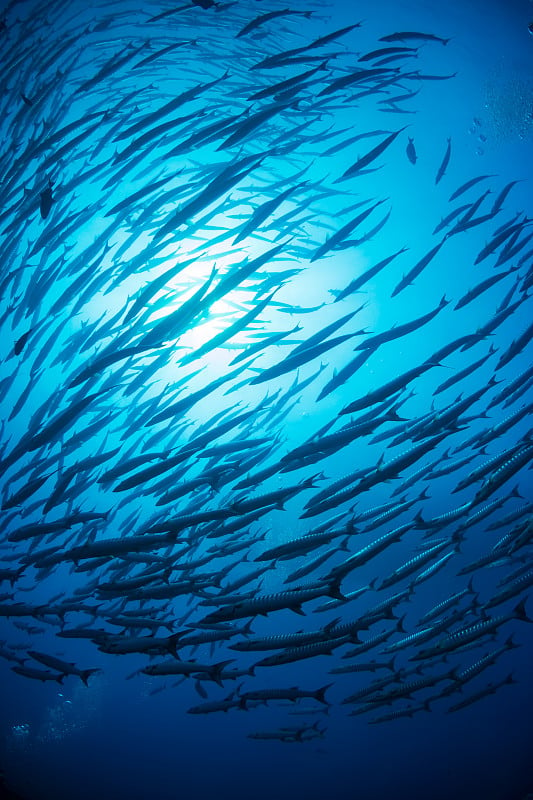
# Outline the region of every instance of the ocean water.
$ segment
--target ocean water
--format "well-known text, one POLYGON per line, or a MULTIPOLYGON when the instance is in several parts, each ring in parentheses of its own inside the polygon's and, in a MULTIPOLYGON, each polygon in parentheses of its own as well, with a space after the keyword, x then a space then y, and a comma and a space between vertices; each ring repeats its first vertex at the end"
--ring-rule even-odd
POLYGON ((532 587, 532 325, 533 4, 529 2, 341 2, 250 0, 239 2, 61 2, 9 2, 0 15, 1 80, 0 337, 0 759, 5 795, 34 799, 307 798, 525 800, 533 790, 531 719, 532 587), (321 652, 284 650, 271 637, 301 633, 321 652), (320 530, 323 539, 298 543, 288 558, 269 550, 320 530), (270 638, 263 649, 234 650, 235 643, 270 638), (426 622, 423 616, 456 594, 455 602, 426 622), (188 674, 153 674, 162 663, 188 674), (282 652, 289 663, 257 664, 282 652), (186 644, 186 637, 205 635, 214 641, 186 644))

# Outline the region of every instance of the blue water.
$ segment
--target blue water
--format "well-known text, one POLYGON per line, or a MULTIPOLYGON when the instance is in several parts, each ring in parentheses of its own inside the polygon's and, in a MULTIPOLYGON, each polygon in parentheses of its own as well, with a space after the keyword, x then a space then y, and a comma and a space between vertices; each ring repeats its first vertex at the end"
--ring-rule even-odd
MULTIPOLYGON (((469 471, 517 444, 527 454, 532 386, 505 405, 496 395, 532 365, 531 320, 533 126, 532 2, 324 2, 295 0, 291 12, 236 36, 256 16, 288 7, 276 0, 198 5, 11 1, 0 15, 1 90, 0 387, 0 570, 25 568, 20 577, 0 583, 0 766, 11 789, 35 800, 177 798, 405 798, 523 800, 533 789, 531 761, 532 626, 514 617, 445 661, 426 660, 420 677, 464 669, 511 640, 516 645, 459 690, 452 678, 356 716, 343 700, 388 671, 330 674, 336 666, 391 659, 382 648, 422 628, 421 616, 472 581, 478 603, 463 597, 464 616, 450 630, 511 612, 521 599, 533 618, 527 587, 497 606, 484 608, 512 572, 531 563, 531 511, 499 528, 489 526, 533 500, 530 458, 470 512, 502 499, 487 517, 465 529, 459 552, 453 552, 453 535, 469 515, 427 533, 414 522, 417 511, 427 521, 473 500, 483 481, 452 492, 469 471), (405 535, 342 579, 343 594, 372 585, 357 598, 324 613, 316 610, 328 597, 306 601, 302 617, 287 608, 252 617, 253 637, 317 630, 336 619, 353 620, 410 583, 424 567, 382 591, 378 584, 427 545, 442 540, 449 561, 393 608, 407 634, 395 632, 395 619, 380 618, 360 633, 361 642, 388 629, 388 641, 355 658, 342 659, 355 643, 342 644, 332 652, 216 682, 139 672, 171 656, 114 655, 98 650, 98 640, 59 638, 58 605, 77 600, 95 611, 64 611, 64 628, 89 627, 120 634, 110 620, 121 604, 98 585, 140 576, 145 565, 69 558, 69 549, 95 541, 136 535, 169 517, 225 508, 238 518, 238 502, 293 485, 314 475, 317 481, 233 535, 207 537, 214 523, 204 521, 180 534, 192 558, 212 556, 192 574, 211 573, 209 594, 258 567, 254 559, 264 551, 310 531, 343 511, 357 532, 305 556, 279 561, 241 590, 260 595, 287 590, 287 576, 329 547, 336 551, 301 582, 317 581, 360 549, 404 523, 405 535), (340 450, 287 473, 274 468, 281 458, 329 425, 328 434, 378 408, 340 414, 349 404, 426 360, 449 342, 486 326, 504 303, 515 305, 509 317, 467 351, 457 350, 387 399, 402 419, 415 421, 479 390, 479 397, 415 464, 311 519, 300 516, 311 497, 348 473, 373 471, 421 439, 391 444, 403 422, 386 421, 340 450), (98 483, 104 472, 131 458, 156 452, 171 458, 198 435, 248 410, 249 419, 208 444, 266 438, 272 449, 248 469, 245 460, 265 445, 209 460, 196 450, 169 472, 119 492, 120 478, 98 483), (109 363, 83 376, 99 355, 134 345, 197 292, 217 287, 223 275, 281 244, 274 257, 151 350, 109 363), (280 376, 258 384, 249 382, 325 326, 361 308, 332 338, 364 330, 280 376), (311 700, 281 701, 209 714, 187 714, 190 707, 266 688, 317 689, 328 684, 328 707, 311 700), (443 296, 449 303, 422 328, 382 344, 346 382, 323 397, 326 384, 355 357, 354 349, 369 338, 435 310, 443 296), (457 206, 468 209, 490 189, 474 214, 488 219, 451 236, 411 285, 392 296, 403 276, 462 218, 435 234, 433 230, 457 206), (357 60, 382 46, 419 48, 386 65, 388 86, 375 78, 320 95, 331 82, 380 60, 357 60), (13 672, 18 657, 26 668, 47 669, 27 652, 42 652, 97 671, 85 686, 77 676, 43 682, 13 672), (171 217, 200 194, 220 170, 238 162, 252 170, 174 224, 171 217), (155 505, 166 490, 228 462, 235 468, 214 491, 206 484, 167 505, 155 505), (210 141, 190 140, 204 127, 232 116, 235 127, 272 102, 286 105, 245 135, 244 128, 229 127, 210 141), (22 525, 47 523, 80 512, 99 512, 104 518, 17 541, 22 525), (358 517, 377 505, 413 500, 411 508, 367 533, 358 517), (202 354, 198 349, 277 289, 249 327, 202 354), (294 185, 296 190, 250 235, 235 241, 254 209, 294 185), (232 359, 259 336, 291 331, 232 376, 232 359), (494 268, 512 233, 486 259, 473 263, 499 230, 518 223, 514 255, 494 268), (293 94, 250 100, 253 93, 321 66, 293 94), (366 270, 404 247, 404 251, 357 292, 335 303, 336 295, 366 270), (510 533, 516 544, 501 561, 458 574, 510 533), (142 290, 179 261, 189 262, 146 300, 137 315, 126 316, 142 290), (312 259, 326 239, 380 200, 370 216, 321 257, 312 259), (157 413, 224 377, 227 381, 162 422, 149 423, 157 413), (360 173, 338 180, 360 158, 398 130, 396 139, 360 173), (453 307, 479 281, 512 268, 508 275, 461 309, 453 307), (47 428, 67 407, 98 392, 70 423, 47 428), (264 57, 299 48, 293 63, 252 70, 264 57), (487 355, 487 361, 442 393, 433 394, 440 383, 487 355), (183 91, 213 82, 168 114, 155 113, 183 91), (441 40, 379 41, 401 31, 431 34, 441 40), (272 466, 272 475, 241 492, 235 484, 272 466), (493 685, 497 690, 459 711, 449 707, 493 685), (439 478, 430 473, 468 454, 472 461, 439 478), (333 41, 305 50, 317 38, 358 23, 333 41), (451 202, 451 194, 472 177, 489 176, 451 202), (412 709, 413 715, 371 725, 380 715, 412 709), (503 367, 497 363, 515 339, 524 343, 503 367), (449 139, 452 154, 442 179, 435 182, 449 139), (50 548, 59 563, 39 566, 39 552, 50 548), (73 478, 56 503, 53 494, 65 473, 73 478), (524 409, 522 416, 502 433, 494 426, 524 409), (495 215, 488 212, 510 182, 515 182, 495 215), (18 602, 32 606, 25 616, 8 613, 18 602), (284 730, 307 729, 293 741, 282 741, 284 730), (417 151, 415 165, 406 154, 410 136, 417 151), (109 452, 101 465, 86 460, 109 452), (230 541, 244 547, 225 554, 230 541)), ((199 605, 206 594, 197 589, 173 600, 146 600, 175 632, 194 628, 215 606, 199 605)), ((245 669, 276 651, 237 652, 223 642, 179 649, 181 659, 245 669)), ((397 650, 395 688, 423 644, 397 650)), ((183 546, 147 553, 171 559, 183 546)), ((129 596, 125 608, 143 613, 143 604, 129 596)))

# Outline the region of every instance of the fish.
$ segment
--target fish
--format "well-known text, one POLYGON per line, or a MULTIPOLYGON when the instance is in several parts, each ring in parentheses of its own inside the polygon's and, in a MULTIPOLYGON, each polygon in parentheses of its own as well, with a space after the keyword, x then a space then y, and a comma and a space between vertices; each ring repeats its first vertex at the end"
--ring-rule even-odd
POLYGON ((379 724, 406 717, 411 718, 417 713, 422 710, 427 711, 431 711, 430 701, 428 699, 422 703, 413 705, 401 710, 392 711, 381 715, 370 720, 369 719, 369 724, 379 724))
POLYGON ((286 358, 274 365, 267 368, 251 379, 250 384, 254 385, 259 384, 292 371, 307 362, 316 358, 325 352, 349 340, 359 334, 355 331, 354 333, 344 334, 334 338, 310 346, 298 351, 292 351, 286 358))
POLYGON ((489 277, 479 283, 459 299, 454 307, 456 309, 463 307, 481 295, 485 291, 507 276, 512 274, 516 271, 517 267, 511 267, 508 272, 498 273, 489 277))
POLYGON ((525 220, 508 227, 498 234, 494 235, 492 239, 478 254, 474 262, 475 265, 479 264, 495 251, 499 247, 516 231, 522 230, 525 225, 529 224, 530 220, 525 220))
POLYGON ((408 137, 408 143, 406 149, 406 154, 409 160, 413 165, 416 164, 417 156, 414 143, 414 139, 412 137, 408 137))
MULTIPOLYGON (((493 204, 491 211, 494 214, 498 213, 503 207, 503 203, 510 192, 515 185, 521 181, 515 180, 508 183, 501 191, 497 196, 493 204)), ((495 233, 498 235, 499 231, 495 233)))
POLYGON ((494 684, 490 684, 483 689, 449 707, 448 713, 452 713, 464 708, 480 700, 489 695, 496 693, 497 690, 502 687, 516 682, 510 673, 506 678, 494 684))
POLYGON ((471 188, 478 183, 482 181, 496 176, 492 175, 480 175, 482 176, 477 176, 467 181, 456 189, 452 193, 449 198, 449 203, 456 199, 471 188))
POLYGON ((213 664, 204 664, 200 662, 192 661, 183 661, 174 659, 171 661, 161 662, 147 666, 141 671, 145 674, 153 676, 181 675, 188 676, 199 674, 205 674, 220 685, 222 684, 222 672, 227 665, 233 661, 231 659, 213 664))
POLYGON ((391 47, 379 48, 363 55, 358 58, 358 62, 372 60, 393 54, 401 54, 401 55, 414 53, 418 52, 418 48, 395 46, 397 47, 391 47))
POLYGON ((278 740, 284 742, 302 742, 311 739, 323 736, 323 731, 320 731, 316 722, 312 725, 293 729, 288 728, 284 728, 280 730, 270 731, 258 731, 248 734, 248 738, 263 740, 278 740), (310 733, 315 730, 315 735, 303 737, 305 733, 310 733))
POLYGON ((357 83, 365 82, 371 78, 379 76, 386 76, 390 75, 390 69, 376 67, 374 68, 361 68, 352 72, 335 79, 319 92, 319 96, 328 95, 335 92, 340 89, 344 89, 352 84, 357 83))
POLYGON ((48 181, 48 186, 43 189, 40 194, 39 206, 40 208, 40 214, 42 219, 46 219, 49 215, 53 205, 54 201, 53 188, 53 184, 51 179, 49 176, 48 181))
POLYGON ((240 700, 235 698, 235 692, 231 692, 223 701, 212 701, 193 706, 187 709, 187 713, 192 714, 200 714, 215 713, 221 711, 226 712, 232 708, 240 708, 240 700))
POLYGON ((364 547, 351 556, 343 563, 333 568, 326 578, 337 583, 347 576, 352 570, 359 567, 387 548, 392 543, 400 540, 404 533, 411 529, 411 524, 406 524, 396 528, 380 537, 364 547))
POLYGON ((482 502, 494 492, 498 488, 506 483, 516 472, 519 469, 533 458, 533 445, 525 445, 521 448, 491 474, 485 480, 475 494, 471 505, 476 505, 482 502))
POLYGON ((63 684, 64 674, 56 674, 47 670, 43 670, 22 665, 17 666, 12 668, 13 671, 24 677, 43 682, 48 681, 54 681, 60 684, 63 684))
POLYGON ((366 154, 358 159, 342 174, 338 181, 342 181, 359 173, 383 153, 406 128, 405 126, 397 131, 393 132, 372 149, 366 154))
POLYGON ((261 14, 254 18, 238 31, 235 38, 239 38, 248 34, 259 27, 272 20, 280 17, 284 17, 290 15, 302 15, 308 19, 311 17, 311 12, 305 12, 288 9, 280 9, 261 14))
POLYGON ((346 237, 357 227, 380 205, 386 201, 382 200, 377 202, 369 208, 363 211, 343 226, 330 237, 315 251, 310 260, 312 262, 318 259, 331 250, 340 247, 346 237))
POLYGON ((272 666, 276 666, 308 658, 314 658, 319 655, 331 655, 336 648, 355 640, 351 635, 344 635, 346 636, 333 637, 323 641, 314 642, 306 645, 286 648, 270 656, 266 656, 254 665, 255 667, 272 666))
POLYGON ((338 293, 335 299, 335 303, 340 301, 346 297, 358 291, 366 282, 370 280, 378 274, 400 255, 408 249, 403 247, 402 249, 380 261, 367 270, 360 276, 352 281, 345 289, 338 293))
POLYGON ((344 536, 350 533, 350 527, 348 527, 337 530, 328 530, 323 532, 307 534, 303 537, 289 541, 271 548, 267 550, 255 557, 254 561, 277 560, 279 559, 284 560, 299 556, 324 544, 328 544, 335 538, 339 536, 344 536))
POLYGON ((337 576, 335 573, 330 580, 320 581, 307 588, 292 589, 267 595, 258 595, 249 599, 243 599, 242 602, 228 603, 205 617, 202 622, 216 622, 254 616, 258 614, 266 615, 272 611, 288 608, 299 614, 303 614, 301 606, 305 602, 325 595, 343 599, 338 586, 337 576))
POLYGON ((452 633, 440 640, 434 645, 419 651, 419 653, 412 657, 412 660, 419 660, 428 658, 445 653, 449 653, 458 648, 463 647, 470 643, 474 642, 486 635, 494 632, 497 628, 511 620, 516 619, 527 622, 532 622, 526 613, 525 604, 525 600, 522 600, 510 613, 491 618, 488 617, 480 622, 474 624, 463 628, 454 633, 452 633))
POLYGON ((267 56, 260 61, 254 64, 250 69, 259 69, 272 68, 278 66, 282 66, 299 54, 306 53, 310 50, 320 47, 349 33, 356 28, 361 26, 361 22, 351 24, 342 28, 319 37, 308 44, 295 48, 288 49, 276 54, 267 56))
POLYGON ((452 39, 448 38, 443 38, 431 33, 425 33, 413 31, 408 31, 404 32, 399 32, 380 37, 379 41, 391 42, 400 41, 417 40, 425 42, 439 42, 445 45, 452 39))
POLYGON ((72 662, 66 662, 56 657, 29 649, 28 653, 33 659, 59 672, 63 675, 74 675, 79 677, 86 686, 88 686, 88 680, 91 675, 101 671, 99 668, 93 669, 87 669, 81 670, 75 666, 72 662))
POLYGON ((287 700, 291 702, 296 702, 302 699, 314 699, 325 705, 329 704, 325 696, 326 691, 333 685, 330 683, 316 690, 304 690, 296 686, 285 688, 278 688, 258 689, 245 692, 239 695, 240 706, 245 708, 247 703, 252 702, 259 701, 263 703, 267 703, 272 700, 287 700))
POLYGON ((435 309, 409 322, 397 325, 387 331, 365 338, 361 344, 357 345, 356 350, 373 349, 377 346, 412 332, 425 325, 435 317, 449 302, 444 295, 435 309))
POLYGON ((233 241, 234 246, 251 234, 282 204, 292 195, 302 187, 306 185, 306 182, 296 183, 296 186, 289 187, 282 192, 276 197, 262 204, 257 208, 249 219, 242 228, 233 241))
POLYGON ((415 279, 417 278, 440 251, 447 237, 443 237, 443 239, 438 243, 424 256, 405 274, 403 276, 401 280, 396 286, 391 294, 391 297, 395 297, 405 288, 414 284, 415 279))
POLYGON ((446 672, 409 681, 403 683, 386 691, 370 695, 367 699, 368 703, 388 704, 399 698, 411 698, 412 694, 418 691, 434 686, 442 681, 449 680, 456 681, 456 670, 453 669, 446 672))
POLYGON ((448 137, 447 142, 447 147, 441 163, 437 171, 435 179, 435 184, 438 184, 442 178, 445 174, 448 167, 451 156, 451 139, 452 138, 448 137))
POLYGON ((323 61, 317 66, 297 75, 279 82, 273 85, 257 91, 250 95, 248 100, 253 101, 272 96, 276 99, 280 99, 284 100, 300 89, 298 88, 307 86, 305 81, 313 77, 317 72, 327 70, 327 61, 323 61))
POLYGON ((433 393, 434 395, 444 391, 459 382, 463 380, 466 376, 471 374, 479 368, 496 352, 495 348, 491 345, 488 352, 474 363, 469 365, 462 370, 454 374, 437 386, 433 393))

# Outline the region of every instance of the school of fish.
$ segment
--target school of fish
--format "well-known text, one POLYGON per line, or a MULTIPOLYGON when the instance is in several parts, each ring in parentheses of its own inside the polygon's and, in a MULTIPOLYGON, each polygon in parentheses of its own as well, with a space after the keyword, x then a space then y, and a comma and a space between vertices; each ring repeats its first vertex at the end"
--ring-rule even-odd
POLYGON ((280 728, 249 731, 251 739, 303 742, 324 736, 331 707, 381 723, 441 707, 453 713, 507 687, 515 678, 491 679, 491 671, 518 646, 533 580, 532 405, 533 218, 508 203, 517 178, 503 184, 497 176, 454 173, 454 140, 443 133, 428 192, 448 192, 428 249, 421 249, 416 228, 391 235, 392 200, 376 194, 377 179, 395 160, 420 170, 414 125, 388 125, 395 115, 416 114, 417 95, 459 78, 425 71, 425 61, 452 39, 421 31, 384 32, 369 45, 359 18, 334 28, 323 2, 289 8, 278 2, 194 0, 182 3, 94 3, 82 10, 61 0, 27 3, 10 0, 0 25, 3 71, 0 236, 1 423, 0 654, 22 678, 40 681, 89 680, 117 655, 137 660, 136 679, 158 681, 167 691, 189 677, 201 698, 190 714, 235 713, 279 704, 280 728), (463 247, 472 288, 454 295, 445 271, 459 251, 463 247), (79 665, 69 657, 70 639, 91 641, 99 665, 79 665), (366 316, 381 293, 398 321, 388 328, 366 316), (493 313, 480 322, 470 313, 498 285, 493 313), (293 679, 294 664, 316 662, 316 684, 293 679), (368 113, 388 121, 378 129, 361 128, 368 113), (447 340, 431 338, 444 317, 447 340), (22 650, 14 643, 22 631, 31 641, 22 650), (481 230, 486 245, 467 249, 481 230), (364 253, 369 266, 356 267, 356 253, 364 253), (294 725, 283 713, 303 715, 294 725))

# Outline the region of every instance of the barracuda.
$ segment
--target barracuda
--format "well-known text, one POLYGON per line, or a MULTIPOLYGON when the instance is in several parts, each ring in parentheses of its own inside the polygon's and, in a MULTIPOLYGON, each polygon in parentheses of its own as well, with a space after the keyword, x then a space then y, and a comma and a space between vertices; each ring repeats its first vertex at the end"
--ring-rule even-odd
POLYGON ((533 622, 527 615, 525 608, 525 600, 522 600, 510 613, 493 618, 489 618, 475 624, 468 626, 448 635, 433 646, 422 650, 416 655, 412 657, 412 660, 422 660, 454 651, 476 641, 484 636, 494 633, 499 627, 508 622, 515 619, 527 622, 533 622))
POLYGON ((326 579, 339 582, 355 569, 361 566, 386 549, 394 542, 400 540, 404 533, 411 529, 412 525, 408 523, 401 526, 380 537, 351 556, 343 563, 333 568, 328 574, 326 579))
POLYGON ((194 661, 181 661, 173 660, 150 665, 140 670, 145 674, 153 676, 178 675, 189 676, 197 674, 206 674, 211 679, 220 685, 222 684, 222 680, 221 675, 224 669, 228 664, 232 663, 232 659, 209 665, 194 661))
POLYGON ((272 611, 284 609, 289 609, 299 614, 304 614, 301 607, 303 603, 325 595, 340 599, 344 598, 340 592, 338 580, 333 576, 329 581, 325 580, 314 584, 310 588, 289 590, 266 595, 258 595, 251 599, 246 599, 241 602, 234 603, 218 609, 205 617, 203 622, 216 622, 257 615, 266 615, 272 611))
POLYGON ((296 686, 288 688, 272 688, 247 691, 239 695, 240 701, 244 708, 248 702, 260 701, 265 703, 271 700, 287 700, 292 702, 296 702, 301 699, 312 698, 328 706, 325 696, 326 691, 334 684, 330 683, 316 690, 303 690, 296 686))
POLYGON ((315 642, 310 644, 288 648, 271 656, 266 657, 255 664, 255 667, 264 667, 280 665, 315 657, 321 655, 331 655, 335 649, 355 640, 357 636, 348 635, 340 637, 328 639, 324 641, 315 642))
POLYGON ((348 522, 345 527, 337 530, 332 530, 319 533, 311 533, 306 535, 269 549, 255 557, 254 561, 283 560, 289 559, 300 556, 307 553, 312 550, 329 543, 336 538, 354 533, 353 523, 348 522))
POLYGON ((493 684, 492 684, 463 700, 453 705, 448 709, 448 713, 452 713, 475 703, 487 696, 495 694, 498 689, 506 685, 516 683, 511 673, 506 678, 493 684))

